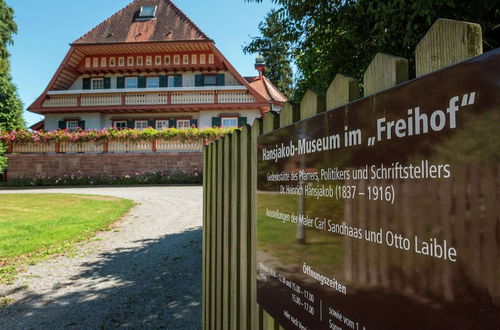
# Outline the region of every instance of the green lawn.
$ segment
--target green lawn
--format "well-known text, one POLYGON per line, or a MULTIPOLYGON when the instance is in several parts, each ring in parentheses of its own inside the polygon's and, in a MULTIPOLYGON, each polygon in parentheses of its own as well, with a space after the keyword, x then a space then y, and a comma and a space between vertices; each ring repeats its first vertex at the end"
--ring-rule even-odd
POLYGON ((97 231, 108 230, 111 224, 125 214, 133 205, 132 201, 113 197, 82 195, 56 194, 0 194, 0 281, 7 282, 11 281, 18 267, 25 262, 32 263, 46 256, 67 251, 77 242, 91 238, 97 231))

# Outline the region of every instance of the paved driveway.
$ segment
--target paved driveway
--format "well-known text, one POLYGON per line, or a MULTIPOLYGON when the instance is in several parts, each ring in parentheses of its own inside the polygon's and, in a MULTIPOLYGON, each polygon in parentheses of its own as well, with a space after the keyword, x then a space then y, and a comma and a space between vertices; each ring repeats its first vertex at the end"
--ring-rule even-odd
POLYGON ((116 230, 98 234, 96 240, 80 245, 75 256, 71 255, 54 258, 30 267, 12 286, 0 286, 0 295, 13 298, 14 302, 7 307, 0 308, 0 329, 96 329, 123 328, 142 329, 146 328, 185 329, 199 329, 201 317, 201 288, 202 188, 198 186, 174 187, 83 188, 0 191, 0 193, 70 193, 108 195, 127 198, 139 203, 118 224, 116 230))

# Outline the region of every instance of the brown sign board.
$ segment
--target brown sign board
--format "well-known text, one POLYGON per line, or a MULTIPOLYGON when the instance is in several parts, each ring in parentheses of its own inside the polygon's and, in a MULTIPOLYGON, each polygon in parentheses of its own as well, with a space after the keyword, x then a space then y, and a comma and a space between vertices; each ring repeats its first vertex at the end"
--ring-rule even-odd
POLYGON ((258 140, 257 226, 256 230, 257 302, 286 329, 500 329, 500 49, 483 55, 263 135, 258 140))

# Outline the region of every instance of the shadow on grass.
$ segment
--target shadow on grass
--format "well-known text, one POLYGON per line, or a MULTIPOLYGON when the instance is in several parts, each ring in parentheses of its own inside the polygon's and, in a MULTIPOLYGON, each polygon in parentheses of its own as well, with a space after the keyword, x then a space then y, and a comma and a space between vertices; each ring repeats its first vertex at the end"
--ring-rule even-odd
POLYGON ((95 261, 83 263, 79 274, 68 281, 61 282, 44 292, 37 292, 29 287, 23 297, 6 307, 0 309, 0 329, 94 329, 125 328, 142 329, 146 328, 185 329, 199 329, 201 317, 201 250, 202 228, 193 228, 180 233, 168 235, 156 240, 147 240, 137 241, 135 246, 101 254, 95 261))

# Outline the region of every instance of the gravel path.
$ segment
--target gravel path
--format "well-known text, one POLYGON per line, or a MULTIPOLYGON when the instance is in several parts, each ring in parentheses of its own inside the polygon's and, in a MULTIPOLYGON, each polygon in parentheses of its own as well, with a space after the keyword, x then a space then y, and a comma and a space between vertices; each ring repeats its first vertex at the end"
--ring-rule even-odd
POLYGON ((202 188, 198 186, 182 187, 80 188, 0 191, 0 193, 71 193, 104 195, 128 198, 138 203, 117 225, 117 229, 98 234, 95 240, 79 245, 75 254, 53 258, 32 266, 11 286, 0 285, 0 295, 14 299, 7 307, 0 307, 0 329, 107 329, 112 328, 151 329, 199 329, 201 317, 201 259, 202 221, 202 188))

